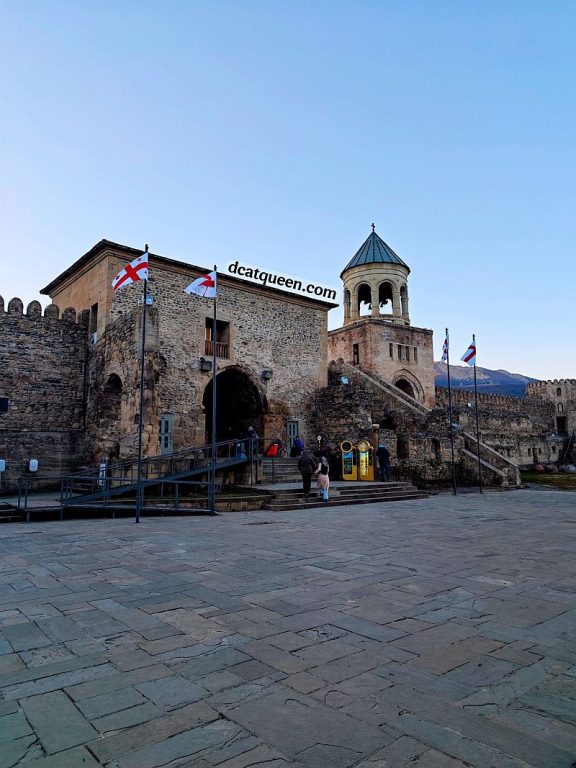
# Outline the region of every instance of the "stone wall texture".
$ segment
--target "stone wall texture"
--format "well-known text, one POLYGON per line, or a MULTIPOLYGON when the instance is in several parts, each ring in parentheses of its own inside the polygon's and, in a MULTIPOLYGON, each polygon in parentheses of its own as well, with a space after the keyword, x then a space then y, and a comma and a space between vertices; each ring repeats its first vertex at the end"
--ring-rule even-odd
POLYGON ((75 310, 66 309, 60 318, 60 309, 52 304, 43 313, 38 302, 29 303, 25 314, 20 299, 12 299, 4 311, 4 302, 0 297, 0 396, 10 398, 9 412, 0 414, 0 457, 6 460, 6 470, 1 479, 3 489, 14 489, 20 476, 32 478, 27 468, 29 460, 34 458, 39 461, 38 477, 53 478, 75 469, 82 461, 84 450, 84 368, 87 356, 87 328, 84 322, 77 323, 75 310))
MULTIPOLYGON (((233 369, 248 380, 257 392, 265 411, 256 426, 262 437, 269 438, 277 431, 283 432, 288 418, 299 422, 304 439, 311 437, 310 412, 315 390, 327 382, 327 307, 319 303, 223 276, 219 280, 217 314, 218 321, 228 323, 228 357, 217 358, 217 373, 233 369), (273 372, 270 380, 261 378, 264 370, 273 372)), ((177 267, 152 260, 148 288, 154 304, 148 310, 146 395, 144 449, 148 455, 158 453, 159 417, 168 414, 173 420, 172 438, 174 450, 205 442, 204 394, 211 381, 211 373, 200 371, 200 358, 212 359, 206 348, 206 324, 212 321, 213 301, 184 293, 184 288, 196 277, 204 273, 186 265, 177 267)), ((108 312, 108 324, 92 349, 89 380, 88 427, 94 449, 90 460, 97 460, 99 456, 124 457, 134 454, 137 438, 141 321, 141 284, 127 286, 113 296, 108 312), (112 423, 109 409, 102 413, 102 391, 112 376, 118 377, 121 390, 119 419, 112 423)))

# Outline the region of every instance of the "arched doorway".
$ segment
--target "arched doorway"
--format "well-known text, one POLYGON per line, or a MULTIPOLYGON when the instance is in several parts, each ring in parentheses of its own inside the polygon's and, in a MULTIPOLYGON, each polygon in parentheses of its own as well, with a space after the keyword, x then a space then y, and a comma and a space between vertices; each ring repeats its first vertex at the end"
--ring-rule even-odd
MULTIPOLYGON (((238 367, 229 367, 217 375, 216 388, 217 403, 216 408, 216 437, 218 441, 237 438, 244 436, 249 426, 253 426, 260 437, 262 437, 263 425, 263 414, 266 409, 265 397, 248 374, 238 367)), ((206 439, 209 443, 212 438, 212 411, 213 383, 211 379, 204 392, 203 401, 206 429, 206 439)))
POLYGON ((395 386, 399 389, 413 398, 417 399, 414 389, 411 383, 407 380, 402 378, 395 382, 395 386))

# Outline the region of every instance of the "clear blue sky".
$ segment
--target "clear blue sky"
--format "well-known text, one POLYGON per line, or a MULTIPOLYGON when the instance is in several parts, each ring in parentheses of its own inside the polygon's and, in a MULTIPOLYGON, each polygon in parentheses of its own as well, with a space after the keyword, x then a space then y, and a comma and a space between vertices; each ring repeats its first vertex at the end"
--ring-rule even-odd
MULTIPOLYGON (((173 0, 0 0, 0 207, 2 223, 1 296, 35 300, 38 291, 102 237, 140 248, 148 241, 153 252, 203 266, 235 259, 341 288, 339 273, 370 232, 370 223, 410 267, 411 323, 433 329, 438 359, 446 326, 451 327, 452 361, 457 361, 476 332, 479 364, 544 378, 576 377, 574 348, 576 161, 575 155, 576 3, 572 0, 397 0, 212 0, 180 2, 173 0)), ((342 315, 335 309, 329 324, 337 326, 342 315)))

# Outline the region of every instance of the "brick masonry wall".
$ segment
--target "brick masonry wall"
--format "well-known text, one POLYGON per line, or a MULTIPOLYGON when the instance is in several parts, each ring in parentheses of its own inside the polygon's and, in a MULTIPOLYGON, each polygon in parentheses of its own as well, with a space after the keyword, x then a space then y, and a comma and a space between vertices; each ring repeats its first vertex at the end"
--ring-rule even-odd
POLYGON ((366 318, 328 333, 328 355, 331 360, 341 359, 353 365, 353 345, 358 343, 360 368, 368 372, 373 371, 392 384, 402 377, 411 383, 415 392, 416 399, 431 407, 434 403, 434 369, 432 331, 409 326, 397 325, 387 321, 373 318, 366 318))
POLYGON ((7 470, 2 477, 2 490, 14 488, 20 475, 30 476, 26 468, 30 459, 35 457, 40 462, 37 476, 54 477, 70 471, 82 463, 84 456, 84 367, 87 355, 87 328, 83 321, 77 323, 75 310, 66 309, 60 317, 60 309, 53 305, 46 308, 43 316, 40 302, 31 302, 24 313, 21 299, 11 299, 5 310, 4 300, 0 296, 0 395, 10 398, 9 413, 0 414, 0 457, 7 461, 7 470))

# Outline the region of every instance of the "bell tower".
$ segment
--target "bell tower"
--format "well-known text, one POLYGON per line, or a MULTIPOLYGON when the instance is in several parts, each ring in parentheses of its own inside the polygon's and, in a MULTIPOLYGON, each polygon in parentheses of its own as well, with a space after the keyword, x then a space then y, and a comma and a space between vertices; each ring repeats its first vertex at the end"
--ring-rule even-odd
POLYGON ((341 272, 344 295, 344 312, 343 327, 328 332, 328 355, 331 360, 341 359, 366 373, 373 373, 422 404, 432 407, 435 402, 433 347, 433 335, 431 330, 415 327, 410 324, 408 293, 408 276, 411 270, 404 262, 376 233, 372 223, 372 231, 356 253, 341 272))
POLYGON ((375 225, 372 223, 372 232, 343 270, 341 276, 344 286, 344 326, 356 322, 363 317, 371 317, 389 321, 401 325, 410 325, 408 302, 408 276, 411 270, 402 260, 375 232, 375 225))

